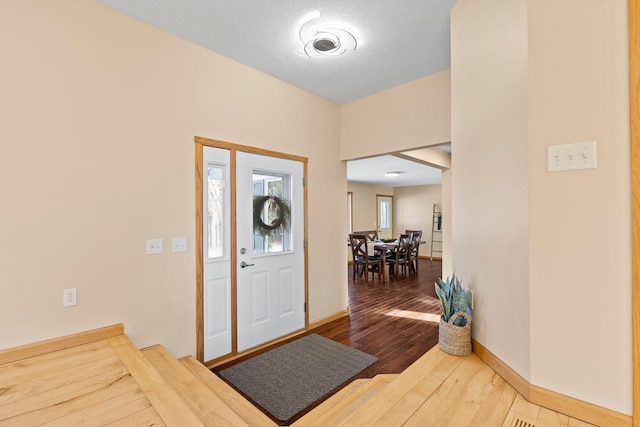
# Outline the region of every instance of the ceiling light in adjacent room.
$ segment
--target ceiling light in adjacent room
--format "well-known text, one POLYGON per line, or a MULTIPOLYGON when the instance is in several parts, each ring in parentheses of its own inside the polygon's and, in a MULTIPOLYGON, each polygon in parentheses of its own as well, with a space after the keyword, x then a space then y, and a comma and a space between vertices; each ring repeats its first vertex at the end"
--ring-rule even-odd
POLYGON ((348 51, 355 51, 357 45, 357 41, 351 31, 337 24, 329 22, 318 16, 302 24, 299 33, 299 37, 304 46, 298 52, 306 55, 310 57, 323 56, 335 56, 340 55, 348 51))

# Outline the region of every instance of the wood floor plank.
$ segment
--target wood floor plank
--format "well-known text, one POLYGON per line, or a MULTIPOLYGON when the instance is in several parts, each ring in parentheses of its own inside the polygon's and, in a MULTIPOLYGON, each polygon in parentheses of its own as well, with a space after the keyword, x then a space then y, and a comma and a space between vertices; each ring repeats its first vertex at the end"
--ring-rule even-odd
POLYGON ((224 381, 214 374, 198 361, 192 357, 186 357, 179 360, 181 363, 204 384, 212 391, 228 406, 243 418, 244 421, 253 427, 272 427, 276 425, 270 418, 263 413, 250 402, 240 395, 230 386, 224 381))
MULTIPOLYGON (((484 365, 480 371, 472 378, 461 397, 462 398, 456 400, 447 418, 447 424, 450 426, 468 426, 476 417, 478 413, 485 404, 491 393, 495 385, 495 380, 498 375, 489 366, 484 365)), ((492 412, 495 416, 501 422, 509 411, 507 406, 501 414, 498 407, 492 407, 492 412)), ((515 397, 515 389, 511 395, 515 397)))
MULTIPOLYGON (((449 424, 449 418, 456 409, 460 409, 459 403, 466 394, 470 384, 476 377, 486 366, 479 358, 473 355, 464 358, 460 364, 425 403, 402 425, 409 427, 414 427, 419 426, 423 427, 432 426, 437 427, 450 426, 455 427, 455 424, 449 424)), ((470 408, 464 406, 463 410, 469 410, 470 408)))
POLYGON ((553 427, 568 427, 569 423, 569 416, 555 412, 545 408, 541 408, 537 420, 537 424, 544 426, 553 427))
POLYGON ((106 384, 110 384, 115 382, 128 375, 128 370, 118 362, 113 364, 113 369, 104 371, 99 373, 62 386, 58 388, 51 388, 46 386, 47 392, 26 395, 19 400, 15 401, 10 404, 0 405, 0 420, 4 420, 11 417, 25 413, 35 411, 55 405, 104 388, 106 384))
POLYGON ((429 387, 434 390, 455 370, 463 359, 446 355, 437 348, 433 348, 413 365, 391 382, 385 389, 378 393, 364 406, 360 407, 338 424, 345 427, 354 425, 371 426, 386 414, 395 405, 403 399, 415 387, 429 387))
POLYGON ((30 369, 26 369, 22 375, 15 376, 8 381, 0 383, 2 390, 0 397, 0 405, 6 405, 14 401, 20 400, 27 396, 31 396, 46 393, 52 390, 58 390, 86 379, 87 377, 94 376, 99 373, 110 371, 122 366, 116 355, 112 351, 110 356, 96 360, 91 360, 87 363, 79 363, 75 366, 71 365, 67 365, 64 369, 55 369, 44 373, 39 371, 34 373, 30 369))
POLYGON ((26 372, 38 373, 43 372, 50 372, 75 363, 89 363, 83 361, 104 357, 104 355, 112 355, 113 352, 106 341, 99 341, 37 356, 5 364, 0 366, 0 384, 7 382, 17 376, 22 375, 26 372))
POLYGON ((145 408, 110 423, 104 424, 105 427, 134 426, 165 426, 158 414, 152 406, 145 408))
POLYGON ((528 402, 522 395, 518 394, 517 395, 511 408, 510 411, 518 415, 536 420, 540 412, 540 406, 528 402))
POLYGON ((215 426, 249 426, 244 420, 196 377, 183 365, 166 351, 162 346, 154 346, 143 350, 144 354, 158 370, 166 381, 177 391, 206 425, 215 426))
POLYGON ((370 379, 356 379, 347 386, 343 388, 308 413, 301 419, 293 423, 292 426, 297 427, 306 427, 311 425, 326 413, 345 399, 352 394, 356 392, 366 384, 372 380, 370 379))
POLYGON ((389 378, 381 376, 377 376, 369 380, 355 392, 346 397, 342 400, 330 410, 326 412, 309 425, 316 427, 321 427, 337 425, 342 420, 356 409, 362 406, 389 383, 389 378))
POLYGON ((94 418, 92 420, 99 419, 101 425, 127 425, 131 426, 149 422, 154 419, 159 419, 159 416, 157 412, 151 405, 146 396, 142 396, 132 401, 126 402, 122 405, 118 407, 110 413, 103 415, 98 418, 94 418))
POLYGON ((162 378, 158 372, 131 342, 125 335, 109 338, 109 343, 120 358, 165 423, 170 426, 203 426, 202 421, 192 412, 188 406, 180 397, 162 378))
MULTIPOLYGON (((113 382, 103 383, 103 387, 86 393, 80 392, 71 398, 53 405, 49 405, 36 410, 28 411, 16 416, 7 419, 7 424, 22 425, 32 425, 41 424, 61 418, 80 411, 85 408, 100 404, 115 397, 131 392, 136 392, 139 394, 138 398, 143 396, 138 386, 130 375, 126 375, 113 382)), ((148 400, 146 407, 150 406, 148 400)))
POLYGON ((495 374, 493 378, 493 387, 482 403, 480 408, 475 415, 473 419, 469 422, 468 427, 485 427, 489 425, 494 426, 500 426, 505 419, 517 395, 517 391, 512 387, 499 375, 495 374))
POLYGON ((433 393, 440 385, 442 381, 439 379, 426 377, 413 387, 379 419, 372 425, 384 427, 382 426, 403 425, 415 412, 433 393))
POLYGON ((122 418, 122 416, 137 412, 139 410, 149 407, 149 401, 139 389, 137 389, 129 392, 101 402, 97 404, 85 407, 77 411, 46 423, 38 424, 42 427, 61 427, 87 425, 94 423, 98 420, 100 425, 113 422, 122 418))
MULTIPOLYGON (((155 418, 146 422, 139 424, 138 427, 159 427, 166 426, 166 425, 162 419, 159 416, 155 418)), ((131 426, 131 424, 122 424, 123 427, 127 427, 131 426)))

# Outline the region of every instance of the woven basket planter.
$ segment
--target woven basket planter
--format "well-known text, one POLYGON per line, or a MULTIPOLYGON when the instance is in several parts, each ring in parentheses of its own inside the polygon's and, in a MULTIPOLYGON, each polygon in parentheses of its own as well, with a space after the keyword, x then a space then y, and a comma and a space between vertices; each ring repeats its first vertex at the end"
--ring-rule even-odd
POLYGON ((471 336, 470 332, 471 320, 470 316, 464 312, 458 312, 451 316, 448 322, 445 322, 441 316, 439 327, 439 346, 442 351, 449 354, 457 356, 468 356, 471 352, 471 336), (460 316, 464 317, 466 320, 466 326, 457 326, 453 324, 454 320, 460 316))

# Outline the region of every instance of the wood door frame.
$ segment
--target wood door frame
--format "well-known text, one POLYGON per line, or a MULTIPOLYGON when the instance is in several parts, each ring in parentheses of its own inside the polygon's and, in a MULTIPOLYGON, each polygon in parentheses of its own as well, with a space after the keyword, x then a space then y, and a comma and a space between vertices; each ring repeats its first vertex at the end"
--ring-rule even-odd
POLYGON ((629 0, 628 6, 629 22, 629 65, 630 119, 630 143, 632 226, 632 298, 633 352, 633 423, 635 427, 640 427, 640 114, 640 0, 629 0))
MULTIPOLYGON (((237 314, 236 310, 237 302, 236 285, 237 281, 236 212, 236 184, 235 179, 231 179, 230 186, 231 221, 230 248, 231 275, 232 287, 231 293, 232 339, 232 352, 210 361, 204 361, 204 282, 203 269, 204 265, 203 240, 203 226, 204 222, 203 201, 203 150, 204 146, 230 150, 230 177, 236 177, 236 152, 240 151, 255 154, 303 162, 303 199, 304 219, 303 223, 304 231, 304 289, 305 311, 304 332, 309 329, 308 273, 308 207, 307 174, 308 158, 224 141, 210 139, 196 136, 194 140, 195 144, 196 214, 196 359, 210 367, 255 351, 267 345, 280 341, 289 337, 283 337, 266 344, 241 353, 237 353, 237 314)), ((298 331, 289 336, 298 335, 298 331)))

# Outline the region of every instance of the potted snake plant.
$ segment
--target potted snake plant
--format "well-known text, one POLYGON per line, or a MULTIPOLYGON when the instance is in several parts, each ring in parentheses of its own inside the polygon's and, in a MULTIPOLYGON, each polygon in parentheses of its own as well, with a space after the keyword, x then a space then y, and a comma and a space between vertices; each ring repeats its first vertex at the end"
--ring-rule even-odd
POLYGON ((471 352, 471 336, 470 331, 471 319, 470 315, 471 291, 463 289, 460 281, 454 274, 450 280, 448 276, 445 281, 441 277, 435 284, 435 290, 440 302, 440 306, 442 313, 439 326, 439 348, 446 353, 458 356, 468 356, 471 352))

